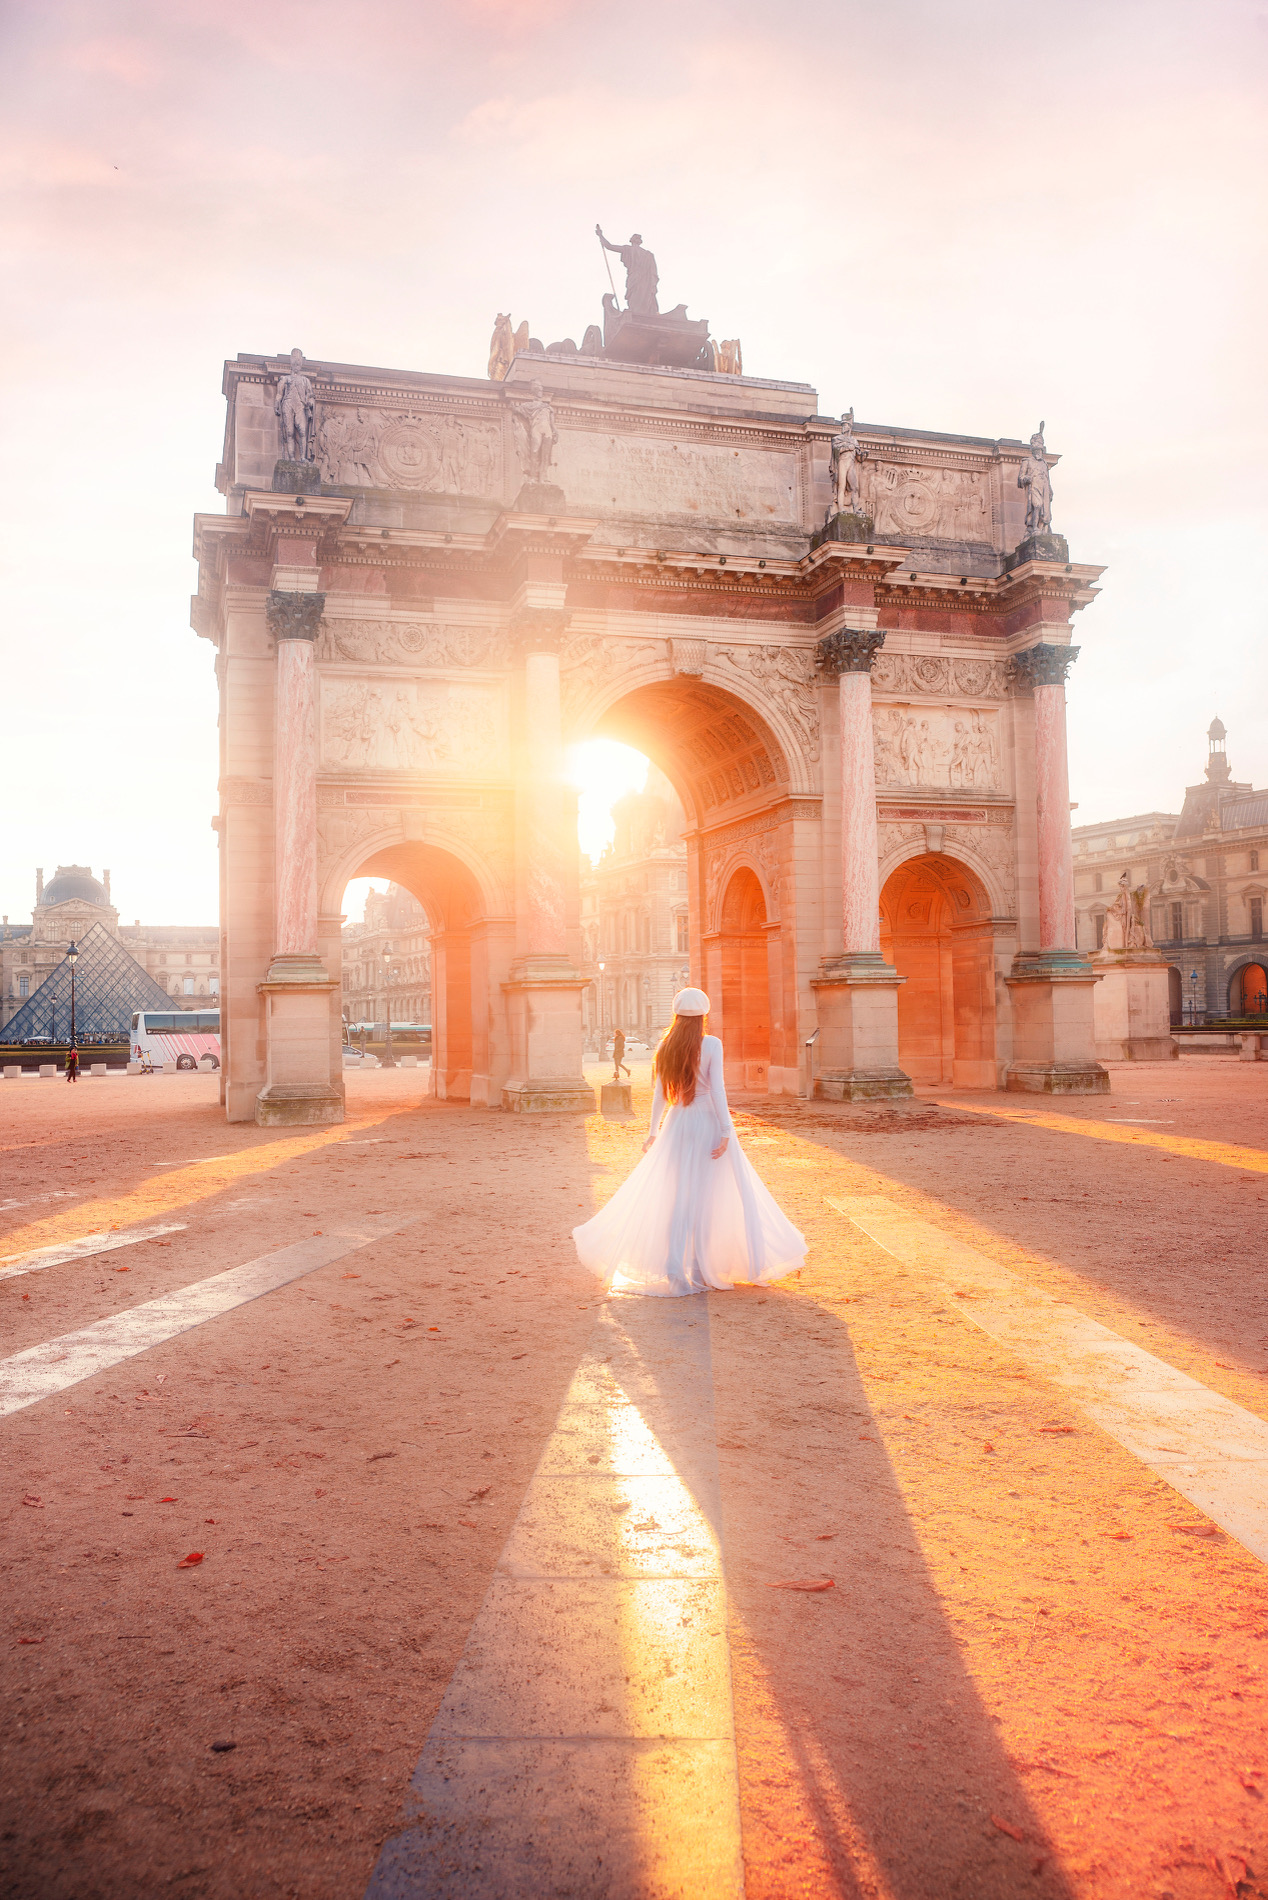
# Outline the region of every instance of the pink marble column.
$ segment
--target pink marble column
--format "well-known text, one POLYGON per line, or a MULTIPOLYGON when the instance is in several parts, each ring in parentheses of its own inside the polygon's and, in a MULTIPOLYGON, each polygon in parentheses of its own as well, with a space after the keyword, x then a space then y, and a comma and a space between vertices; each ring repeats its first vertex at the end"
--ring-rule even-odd
POLYGON ((1065 679, 1079 648, 1041 643, 1014 656, 1018 675, 1031 680, 1034 698, 1040 953, 1076 951, 1065 701, 1065 679))
POLYGON ((317 720, 314 645, 324 605, 323 594, 271 594, 268 617, 276 644, 274 775, 275 874, 274 959, 318 961, 317 832, 317 720))
POLYGON ((841 765, 841 787, 843 952, 846 957, 859 954, 880 957, 878 847, 873 726, 870 671, 876 653, 884 640, 884 633, 846 630, 826 638, 819 646, 820 664, 838 674, 841 765))
POLYGON ((527 872, 526 954, 530 957, 565 957, 567 952, 564 844, 562 716, 560 694, 559 640, 562 630, 551 615, 549 625, 525 637, 525 725, 527 824, 526 852, 527 872))

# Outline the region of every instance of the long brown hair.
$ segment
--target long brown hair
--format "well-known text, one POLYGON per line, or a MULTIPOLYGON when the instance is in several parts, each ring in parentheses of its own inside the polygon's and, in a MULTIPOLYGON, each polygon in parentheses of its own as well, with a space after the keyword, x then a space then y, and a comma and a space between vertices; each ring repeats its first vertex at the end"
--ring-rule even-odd
POLYGON ((654 1071, 668 1102, 686 1105, 694 1101, 706 1018, 699 1015, 677 1015, 659 1043, 654 1060, 654 1071))

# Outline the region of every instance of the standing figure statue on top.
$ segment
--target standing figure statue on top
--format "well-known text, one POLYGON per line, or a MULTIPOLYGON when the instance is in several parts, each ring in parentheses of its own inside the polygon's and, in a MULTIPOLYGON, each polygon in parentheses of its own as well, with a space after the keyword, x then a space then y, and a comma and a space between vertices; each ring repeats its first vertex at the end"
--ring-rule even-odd
POLYGON ((1018 472, 1018 487, 1027 490, 1025 533, 1027 538, 1051 533, 1052 497, 1051 474, 1046 458, 1043 430, 1045 424, 1041 421, 1039 429, 1030 439, 1030 453, 1018 472))
POLYGON ((303 370, 304 354, 297 347, 290 352, 290 368, 279 380, 275 408, 279 423, 280 459, 298 462, 310 461, 310 438, 315 410, 315 392, 313 383, 303 370))
POLYGON ((516 398, 514 413, 525 482, 534 485, 545 485, 549 483, 554 450, 558 437, 551 403, 544 395, 542 383, 536 379, 531 382, 528 398, 516 398))
POLYGON ((626 300, 628 310, 634 314, 659 315, 657 298, 658 272, 654 255, 645 248, 640 234, 633 234, 627 245, 612 244, 605 238, 600 225, 596 224, 595 231, 604 249, 618 254, 626 271, 626 300))
POLYGON ((838 514, 862 515, 858 465, 868 454, 854 433, 854 412, 852 407, 841 416, 841 430, 832 437, 829 472, 833 495, 825 521, 829 522, 838 514))

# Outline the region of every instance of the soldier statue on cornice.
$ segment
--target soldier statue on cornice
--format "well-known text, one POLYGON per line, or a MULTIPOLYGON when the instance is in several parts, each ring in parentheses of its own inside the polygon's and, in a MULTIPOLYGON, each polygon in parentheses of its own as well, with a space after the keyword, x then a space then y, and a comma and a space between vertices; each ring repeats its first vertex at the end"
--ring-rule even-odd
POLYGON ((1052 498, 1051 472, 1046 459, 1044 437, 1044 424, 1041 420, 1038 431, 1030 437, 1030 451, 1017 476, 1018 487, 1027 490, 1025 532, 1027 538, 1051 534, 1052 498))
POLYGON ((306 462, 312 459, 310 444, 315 408, 315 386, 303 370, 304 359, 302 351, 295 347, 290 354, 290 368, 279 380, 275 408, 279 423, 279 438, 282 461, 306 462))
POLYGON ((852 407, 841 416, 841 429, 832 437, 829 470, 832 494, 826 520, 831 521, 834 515, 862 516, 858 463, 867 458, 868 453, 854 432, 854 411, 852 407))

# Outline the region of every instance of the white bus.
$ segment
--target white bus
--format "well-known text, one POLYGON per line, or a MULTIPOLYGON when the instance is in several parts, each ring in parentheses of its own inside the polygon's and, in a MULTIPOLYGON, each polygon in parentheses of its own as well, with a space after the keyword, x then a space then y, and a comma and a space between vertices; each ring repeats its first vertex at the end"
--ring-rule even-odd
POLYGON ((130 1062, 138 1064, 143 1074, 161 1069, 165 1063, 174 1062, 179 1070, 193 1070, 203 1066, 214 1071, 220 1067, 220 1010, 198 1011, 177 1010, 170 1012, 143 1011, 134 1013, 131 1020, 130 1062))

